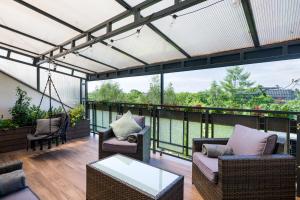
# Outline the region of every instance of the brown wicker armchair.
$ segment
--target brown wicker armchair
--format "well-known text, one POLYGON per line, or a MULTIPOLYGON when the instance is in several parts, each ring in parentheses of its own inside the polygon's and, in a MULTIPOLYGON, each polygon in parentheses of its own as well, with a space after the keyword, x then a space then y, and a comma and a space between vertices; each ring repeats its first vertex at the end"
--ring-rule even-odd
MULTIPOLYGON (((295 172, 296 168, 295 159, 293 156, 282 154, 271 154, 273 155, 253 156, 239 156, 235 155, 231 156, 221 156, 217 158, 218 168, 217 180, 211 181, 199 168, 193 160, 192 169, 192 181, 195 186, 204 199, 211 200, 216 200, 223 199, 221 200, 262 199, 283 199, 287 200, 291 199, 295 200, 295 172)), ((193 153, 202 151, 202 144, 227 144, 228 139, 193 139, 193 153)))
MULTIPOLYGON (((138 133, 137 134, 137 142, 135 143, 130 143, 126 141, 117 141, 114 134, 112 129, 110 128, 104 131, 100 131, 99 134, 99 159, 101 159, 117 153, 118 153, 140 160, 146 162, 148 162, 150 158, 150 136, 151 138, 150 131, 151 133, 150 128, 149 126, 145 126, 145 117, 143 116, 134 116, 134 118, 137 122, 142 128, 142 130, 138 133)), ((122 116, 118 115, 117 119, 121 117, 122 116)))

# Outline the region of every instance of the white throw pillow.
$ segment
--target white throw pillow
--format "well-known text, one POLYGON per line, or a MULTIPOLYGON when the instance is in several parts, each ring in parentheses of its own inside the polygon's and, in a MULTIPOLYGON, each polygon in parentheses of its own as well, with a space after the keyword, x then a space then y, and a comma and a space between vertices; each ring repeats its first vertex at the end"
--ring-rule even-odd
POLYGON ((133 117, 130 111, 129 111, 125 114, 119 119, 111 123, 110 125, 113 130, 114 133, 118 140, 126 140, 127 138, 130 134, 138 132, 142 130, 142 129, 136 122, 133 118, 133 117))

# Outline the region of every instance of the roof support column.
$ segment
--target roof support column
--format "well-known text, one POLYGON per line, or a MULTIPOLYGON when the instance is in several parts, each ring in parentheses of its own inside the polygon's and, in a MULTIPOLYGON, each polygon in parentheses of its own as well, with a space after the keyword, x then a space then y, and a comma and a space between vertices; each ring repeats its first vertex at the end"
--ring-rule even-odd
POLYGON ((36 76, 37 80, 37 86, 36 84, 37 91, 40 91, 40 68, 38 65, 36 68, 36 74, 37 72, 36 76))
POLYGON ((160 104, 163 105, 164 103, 164 75, 162 72, 160 75, 160 104))

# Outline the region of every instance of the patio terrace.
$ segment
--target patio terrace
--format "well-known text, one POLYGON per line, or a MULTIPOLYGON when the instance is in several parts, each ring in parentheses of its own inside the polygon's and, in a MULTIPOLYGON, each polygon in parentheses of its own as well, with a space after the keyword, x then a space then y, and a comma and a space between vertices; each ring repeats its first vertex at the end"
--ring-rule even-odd
MULTIPOLYGON (((24 163, 25 173, 28 178, 28 184, 38 195, 41 199, 50 200, 68 200, 66 199, 78 200, 85 199, 86 177, 85 167, 87 163, 97 160, 98 156, 98 135, 92 135, 89 137, 75 140, 65 145, 63 145, 46 152, 27 152, 24 150, 1 154, 0 162, 5 162, 13 160, 22 160, 24 163)), ((161 156, 157 153, 151 155, 150 164, 182 175, 185 177, 185 194, 184 198, 187 200, 203 200, 191 182, 191 164, 190 162, 168 156, 161 156)))
MULTIPOLYGON (((243 183, 255 183, 257 169, 265 169, 259 173, 270 175, 266 179, 271 186, 264 189, 282 192, 278 188, 288 183, 292 186, 281 193, 289 192, 289 198, 294 199, 295 185, 300 185, 300 140, 297 139, 300 131, 300 110, 288 110, 284 111, 255 109, 218 108, 195 106, 170 106, 165 104, 164 97, 165 74, 170 73, 296 59, 300 59, 300 0, 108 0, 104 1, 94 0, 83 1, 75 0, 52 1, 18 0, 0 1, 0 123, 0 154, 0 163, 15 160, 23 161, 25 174, 31 189, 42 199, 87 199, 86 188, 87 164, 93 161, 99 160, 104 141, 116 136, 110 131, 104 132, 119 114, 124 114, 129 110, 136 115, 145 117, 141 124, 143 134, 136 134, 134 143, 135 149, 144 162, 151 148, 150 165, 165 169, 184 176, 184 199, 202 199, 198 189, 192 183, 192 165, 193 153, 199 153, 201 141, 218 141, 214 138, 230 138, 237 123, 246 126, 256 133, 266 134, 271 132, 280 138, 272 145, 274 155, 263 157, 264 152, 236 160, 232 167, 243 170, 245 158, 252 168, 248 167, 244 174, 223 176, 226 183, 219 184, 222 188, 242 180, 240 183, 221 191, 216 185, 209 187, 213 180, 203 185, 221 195, 232 189, 231 195, 244 195, 235 190, 250 192, 243 183), (160 104, 138 104, 118 102, 96 102, 89 99, 88 86, 90 82, 147 75, 160 75, 160 104), (38 135, 31 134, 39 118, 54 118, 54 114, 59 114, 60 126, 56 135, 51 134, 51 120, 44 119, 49 121, 49 134, 37 141, 38 135), (16 100, 15 94, 16 88, 20 97, 23 92, 28 95, 28 114, 17 115, 11 110, 16 100), (69 125, 68 115, 60 115, 70 113, 75 108, 79 109, 81 119, 69 125), (240 179, 225 180, 232 176, 240 179), (293 180, 295 171, 298 180, 293 180), (50 150, 44 150, 47 144, 50 150), (278 171, 271 169, 275 166, 278 171), (53 147, 55 143, 60 145, 53 147)), ((215 158, 217 168, 228 161, 224 158, 215 158)), ((169 186, 180 187, 180 178, 178 178, 169 186)), ((250 185, 263 193, 262 187, 255 188, 258 183, 250 185)), ((157 195, 170 195, 162 189, 157 195)), ((261 199, 268 199, 271 191, 261 199)), ((300 190, 298 186, 296 196, 300 196, 300 190)), ((200 172, 197 176, 206 181, 200 172)), ((271 199, 281 198, 280 193, 271 199)), ((234 173, 231 168, 225 172, 234 173)), ((119 184, 112 181, 109 185, 119 184)), ((126 192, 133 189, 123 188, 126 192)))

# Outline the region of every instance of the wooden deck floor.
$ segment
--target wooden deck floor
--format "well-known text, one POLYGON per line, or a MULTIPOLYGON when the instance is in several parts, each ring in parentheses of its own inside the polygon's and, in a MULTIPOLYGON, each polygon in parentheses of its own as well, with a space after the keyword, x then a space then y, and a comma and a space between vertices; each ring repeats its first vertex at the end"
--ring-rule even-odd
MULTIPOLYGON (((27 179, 27 183, 31 187, 33 191, 37 193, 42 200, 81 200, 85 199, 86 171, 85 167, 87 163, 97 160, 98 138, 93 136, 88 138, 71 141, 64 145, 59 146, 47 151, 39 151, 33 152, 19 151, 2 154, 0 154, 0 162, 18 159, 24 161, 24 168, 27 179)), ((191 182, 191 164, 192 163, 164 155, 161 157, 157 154, 152 156, 150 164, 185 176, 185 190, 184 194, 185 200, 201 200, 201 197, 191 182)))

